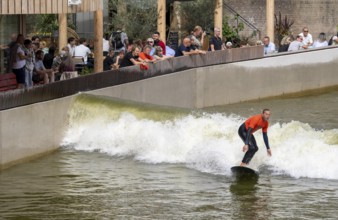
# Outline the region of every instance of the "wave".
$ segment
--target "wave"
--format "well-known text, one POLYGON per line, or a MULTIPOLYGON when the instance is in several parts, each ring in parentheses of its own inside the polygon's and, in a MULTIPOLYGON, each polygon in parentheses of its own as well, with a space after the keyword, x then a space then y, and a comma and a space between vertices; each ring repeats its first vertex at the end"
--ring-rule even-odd
MULTIPOLYGON (((243 156, 242 148, 243 144, 237 133, 238 128, 244 119, 239 116, 216 113, 212 114, 163 109, 152 107, 148 108, 143 106, 115 101, 107 101, 98 103, 88 100, 94 97, 83 97, 75 102, 70 114, 70 123, 62 144, 65 147, 88 152, 96 151, 116 157, 131 157, 136 160, 151 164, 166 163, 180 163, 190 168, 213 174, 230 175, 230 167, 239 164, 243 156)), ((295 121, 285 123, 276 123, 269 127, 269 139, 272 150, 273 156, 268 158, 264 145, 261 132, 257 131, 255 135, 259 149, 249 166, 258 169, 262 166, 267 166, 272 170, 274 175, 287 175, 297 178, 304 177, 315 178, 338 179, 338 168, 337 164, 338 152, 338 129, 317 131, 307 124, 295 121)))

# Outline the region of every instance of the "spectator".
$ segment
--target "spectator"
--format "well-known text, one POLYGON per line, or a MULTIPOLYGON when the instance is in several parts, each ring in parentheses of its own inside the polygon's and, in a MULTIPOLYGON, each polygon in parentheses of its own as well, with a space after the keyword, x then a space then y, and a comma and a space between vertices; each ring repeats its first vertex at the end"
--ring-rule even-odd
POLYGON ((147 46, 148 44, 151 48, 151 50, 150 55, 153 56, 155 52, 154 40, 152 38, 148 38, 146 44, 147 46))
POLYGON ((225 45, 226 49, 232 49, 232 45, 233 46, 231 42, 227 42, 225 45))
POLYGON ((338 45, 338 31, 337 34, 331 37, 331 38, 328 43, 329 46, 334 45, 338 45))
MULTIPOLYGON (((175 50, 168 46, 166 46, 166 55, 163 55, 168 58, 170 57, 174 57, 175 55, 175 50)), ((163 51, 162 52, 163 54, 163 51)))
POLYGON ((88 48, 92 51, 94 51, 94 45, 95 47, 93 39, 89 39, 87 45, 88 48))
POLYGON ((313 47, 315 48, 324 47, 328 46, 328 42, 326 40, 326 34, 322 32, 321 34, 320 32, 318 39, 314 42, 313 47))
POLYGON ((27 38, 24 42, 24 50, 26 58, 25 73, 25 87, 28 88, 33 86, 33 81, 32 81, 34 66, 35 56, 34 52, 32 48, 32 41, 28 39, 27 38))
POLYGON ((56 49, 54 46, 51 46, 48 51, 49 51, 48 53, 44 55, 43 62, 44 65, 46 69, 52 69, 53 61, 55 57, 55 53, 56 49))
POLYGON ((303 41, 303 37, 299 35, 298 35, 295 41, 291 42, 289 46, 288 51, 296 51, 304 49, 307 49, 308 47, 308 45, 305 45, 301 42, 303 41))
POLYGON ((215 36, 211 37, 209 45, 209 51, 223 50, 222 49, 222 43, 223 45, 222 38, 220 36, 221 32, 219 28, 217 27, 215 27, 214 30, 214 35, 215 36))
POLYGON ((163 55, 163 49, 161 47, 157 46, 155 48, 154 59, 157 60, 163 60, 170 57, 167 57, 169 56, 163 55))
POLYGON ((33 44, 36 43, 40 43, 40 39, 39 36, 33 36, 32 38, 32 42, 33 44))
POLYGON ((75 47, 74 57, 82 57, 84 61, 85 64, 89 67, 93 67, 93 65, 92 63, 88 63, 88 55, 92 54, 91 53, 91 50, 87 47, 87 43, 85 38, 81 38, 79 41, 79 45, 75 47))
POLYGON ((16 75, 16 79, 18 84, 18 88, 23 88, 25 84, 25 70, 26 60, 27 56, 25 56, 24 47, 24 36, 21 34, 20 33, 17 37, 16 45, 12 47, 11 55, 11 59, 10 60, 13 73, 16 75))
POLYGON ((128 37, 126 33, 122 31, 122 29, 121 28, 117 28, 117 31, 114 31, 111 36, 110 39, 111 47, 114 49, 115 53, 119 53, 121 50, 126 51, 128 43, 128 37))
POLYGON ((204 41, 205 35, 206 37, 206 32, 203 32, 202 28, 200 26, 196 26, 193 31, 192 34, 192 38, 191 38, 194 42, 194 46, 198 49, 202 49, 204 41), (200 40, 197 39, 200 38, 200 40))
POLYGON ((160 33, 157 31, 153 33, 152 37, 154 41, 154 46, 160 46, 162 48, 164 56, 165 54, 166 56, 166 47, 165 43, 161 40, 160 39, 160 33))
POLYGON ((303 44, 308 46, 312 46, 313 44, 313 40, 312 36, 309 32, 309 29, 306 27, 304 27, 303 30, 303 32, 298 35, 302 37, 303 37, 303 44))
POLYGON ((68 56, 65 56, 60 65, 58 71, 60 75, 60 80, 63 80, 73 78, 78 76, 78 74, 76 70, 75 69, 75 65, 73 61, 72 57, 68 56))
POLYGON ((8 59, 7 64, 6 72, 8 73, 12 73, 11 55, 11 52, 13 49, 16 50, 12 47, 16 47, 17 45, 17 36, 19 35, 15 34, 12 34, 10 38, 11 38, 11 42, 6 46, 8 47, 5 47, 6 51, 5 50, 7 58, 8 59))
POLYGON ((71 58, 71 56, 69 54, 69 50, 68 46, 64 46, 66 47, 63 47, 58 56, 57 56, 53 59, 52 68, 52 69, 55 73, 55 81, 61 80, 60 79, 62 72, 59 71, 59 70, 61 63, 69 57, 71 58))
POLYGON ((40 41, 40 45, 39 49, 43 51, 45 53, 43 54, 48 54, 49 50, 49 48, 47 48, 47 43, 44 41, 40 41))
POLYGON ((35 65, 33 77, 33 82, 38 83, 42 81, 46 84, 50 82, 54 82, 54 73, 52 69, 46 69, 42 62, 44 55, 42 50, 38 50, 36 53, 35 61, 35 65))
POLYGON ((282 39, 281 43, 280 48, 279 46, 278 52, 284 52, 288 51, 289 46, 293 39, 293 37, 291 36, 286 36, 282 39))
POLYGON ((332 45, 338 45, 338 37, 336 36, 335 35, 332 39, 332 45))
POLYGON ((142 61, 146 62, 147 63, 154 62, 154 58, 150 55, 151 48, 152 47, 148 45, 143 48, 143 53, 142 51, 139 55, 139 60, 142 61))
POLYGON ((115 56, 114 60, 113 69, 118 69, 121 65, 123 59, 125 55, 125 53, 122 49, 122 52, 121 50, 117 56, 115 56))
POLYGON ((193 50, 197 50, 197 48, 195 44, 194 39, 192 35, 189 35, 188 37, 190 40, 190 49, 193 50))
POLYGON ((68 37, 68 43, 67 47, 69 48, 69 54, 71 57, 75 56, 75 53, 76 41, 74 37, 70 37, 69 39, 68 37))
POLYGON ((138 60, 141 49, 139 46, 135 45, 134 45, 131 51, 131 52, 126 53, 126 54, 122 60, 121 63, 120 67, 126 67, 136 65, 142 64, 144 62, 139 62, 138 60))
POLYGON ((186 56, 186 55, 199 54, 205 54, 205 51, 197 50, 199 49, 193 50, 191 48, 191 41, 189 37, 187 37, 183 39, 183 43, 180 45, 175 54, 175 57, 186 56))
POLYGON ((265 55, 273 53, 276 51, 275 44, 271 42, 270 43, 270 38, 267 36, 265 36, 263 40, 264 48, 264 53, 265 55))
POLYGON ((109 51, 110 47, 109 40, 107 39, 109 39, 107 35, 105 36, 107 37, 103 38, 103 56, 107 56, 108 55, 110 50, 109 51))
POLYGON ((39 50, 40 44, 38 43, 32 43, 32 48, 35 54, 37 54, 35 53, 39 50))
POLYGON ((103 62, 104 70, 105 71, 111 70, 113 68, 114 62, 115 51, 112 49, 111 48, 108 54, 105 58, 103 62))

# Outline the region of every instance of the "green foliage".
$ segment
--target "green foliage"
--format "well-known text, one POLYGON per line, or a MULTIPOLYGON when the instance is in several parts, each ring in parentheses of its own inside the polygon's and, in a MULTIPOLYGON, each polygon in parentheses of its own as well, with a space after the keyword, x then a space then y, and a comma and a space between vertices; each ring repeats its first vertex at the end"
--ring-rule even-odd
POLYGON ((36 27, 38 28, 37 31, 41 33, 52 34, 54 33, 54 31, 58 30, 58 18, 56 14, 40 14, 42 15, 37 15, 36 20, 36 27))
POLYGON ((157 27, 157 0, 109 0, 109 12, 112 19, 107 25, 107 30, 106 28, 105 33, 110 34, 115 30, 122 28, 127 34, 129 39, 145 39, 151 36, 152 32, 156 31, 157 27))
POLYGON ((92 74, 94 71, 92 68, 88 68, 86 65, 81 71, 79 74, 83 76, 86 75, 92 74))
POLYGON ((280 43, 284 37, 292 34, 291 29, 291 27, 294 23, 294 21, 287 18, 287 16, 286 15, 283 19, 281 13, 280 11, 278 17, 277 16, 275 13, 275 39, 279 42, 277 42, 279 46, 280 44, 280 43))
POLYGON ((239 33, 244 30, 244 24, 241 22, 239 22, 239 16, 237 15, 235 15, 232 19, 227 16, 224 16, 223 19, 223 24, 222 29, 223 37, 224 37, 228 40, 226 41, 231 41, 234 45, 235 47, 239 46, 241 40, 240 39, 239 33))
MULTIPOLYGON (((43 36, 53 36, 53 32, 58 31, 59 26, 58 19, 58 15, 54 14, 40 14, 38 15, 29 15, 28 26, 30 29, 31 33, 35 32, 35 34, 43 36)), ((71 15, 68 15, 68 18, 67 25, 74 30, 75 30, 76 27, 71 18, 71 15)))
POLYGON ((181 2, 182 20, 182 30, 183 30, 189 33, 193 30, 196 25, 200 26, 205 30, 209 32, 212 32, 214 28, 214 17, 215 1, 205 0, 194 0, 196 1, 181 2))

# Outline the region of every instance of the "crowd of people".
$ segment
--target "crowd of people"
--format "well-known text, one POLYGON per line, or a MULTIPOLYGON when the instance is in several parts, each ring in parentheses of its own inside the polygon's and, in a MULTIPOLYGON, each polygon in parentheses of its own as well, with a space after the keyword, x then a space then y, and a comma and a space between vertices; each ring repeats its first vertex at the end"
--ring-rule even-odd
POLYGON ((295 51, 304 50, 312 48, 316 48, 325 47, 333 45, 338 45, 338 33, 330 38, 327 42, 327 37, 325 33, 320 33, 317 39, 315 40, 314 41, 312 36, 309 32, 309 28, 305 27, 304 27, 301 33, 296 36, 295 38, 292 36, 285 36, 282 40, 278 49, 273 42, 271 42, 269 36, 264 37, 263 41, 262 43, 258 42, 257 44, 263 44, 264 46, 264 53, 265 55, 274 53, 279 52, 295 51))
POLYGON ((56 56, 56 47, 52 45, 48 49, 46 41, 40 41, 39 36, 34 36, 30 39, 26 38, 21 34, 17 35, 18 36, 12 35, 12 41, 7 48, 7 72, 12 72, 16 75, 16 79, 18 84, 18 88, 27 88, 31 87, 35 84, 47 84, 61 79, 73 74, 77 75, 70 51, 68 46, 62 48, 61 52, 56 56), (64 73, 68 73, 65 77, 64 73))
MULTIPOLYGON (((81 59, 82 65, 91 68, 95 65, 92 56, 93 45, 84 38, 77 40, 73 37, 68 38, 68 44, 61 48, 61 52, 57 53, 56 47, 52 45, 48 48, 46 42, 41 40, 38 36, 34 36, 30 39, 26 39, 22 34, 16 36, 12 35, 12 41, 8 46, 8 64, 7 71, 15 73, 19 88, 30 87, 34 84, 47 83, 77 76, 74 59, 81 59)), ((103 65, 105 71, 136 65, 144 69, 148 69, 148 63, 151 63, 173 57, 185 56, 195 54, 204 54, 208 51, 227 50, 233 48, 233 43, 221 37, 221 30, 215 27, 213 36, 209 36, 209 42, 208 49, 204 51, 207 33, 199 26, 196 26, 190 35, 183 38, 181 43, 175 51, 163 42, 159 32, 154 32, 147 40, 129 40, 127 34, 119 29, 103 39, 103 54, 104 58, 103 65)), ((269 37, 265 36, 262 41, 257 41, 255 45, 264 45, 264 55, 279 52, 305 50, 305 49, 323 47, 331 45, 338 45, 338 33, 328 41, 325 33, 320 33, 317 40, 314 41, 307 27, 304 27, 302 33, 298 34, 294 40, 292 36, 287 36, 283 38, 278 48, 271 42, 269 37)), ((241 44, 241 48, 248 45, 241 44)))

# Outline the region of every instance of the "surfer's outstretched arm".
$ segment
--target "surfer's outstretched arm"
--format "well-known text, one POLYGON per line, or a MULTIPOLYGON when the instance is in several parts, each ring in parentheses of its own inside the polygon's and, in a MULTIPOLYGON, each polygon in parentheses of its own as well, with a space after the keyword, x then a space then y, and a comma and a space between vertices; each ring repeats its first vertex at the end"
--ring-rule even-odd
POLYGON ((264 142, 266 146, 267 150, 269 156, 273 155, 272 154, 269 144, 267 132, 263 132, 263 136, 264 142))

